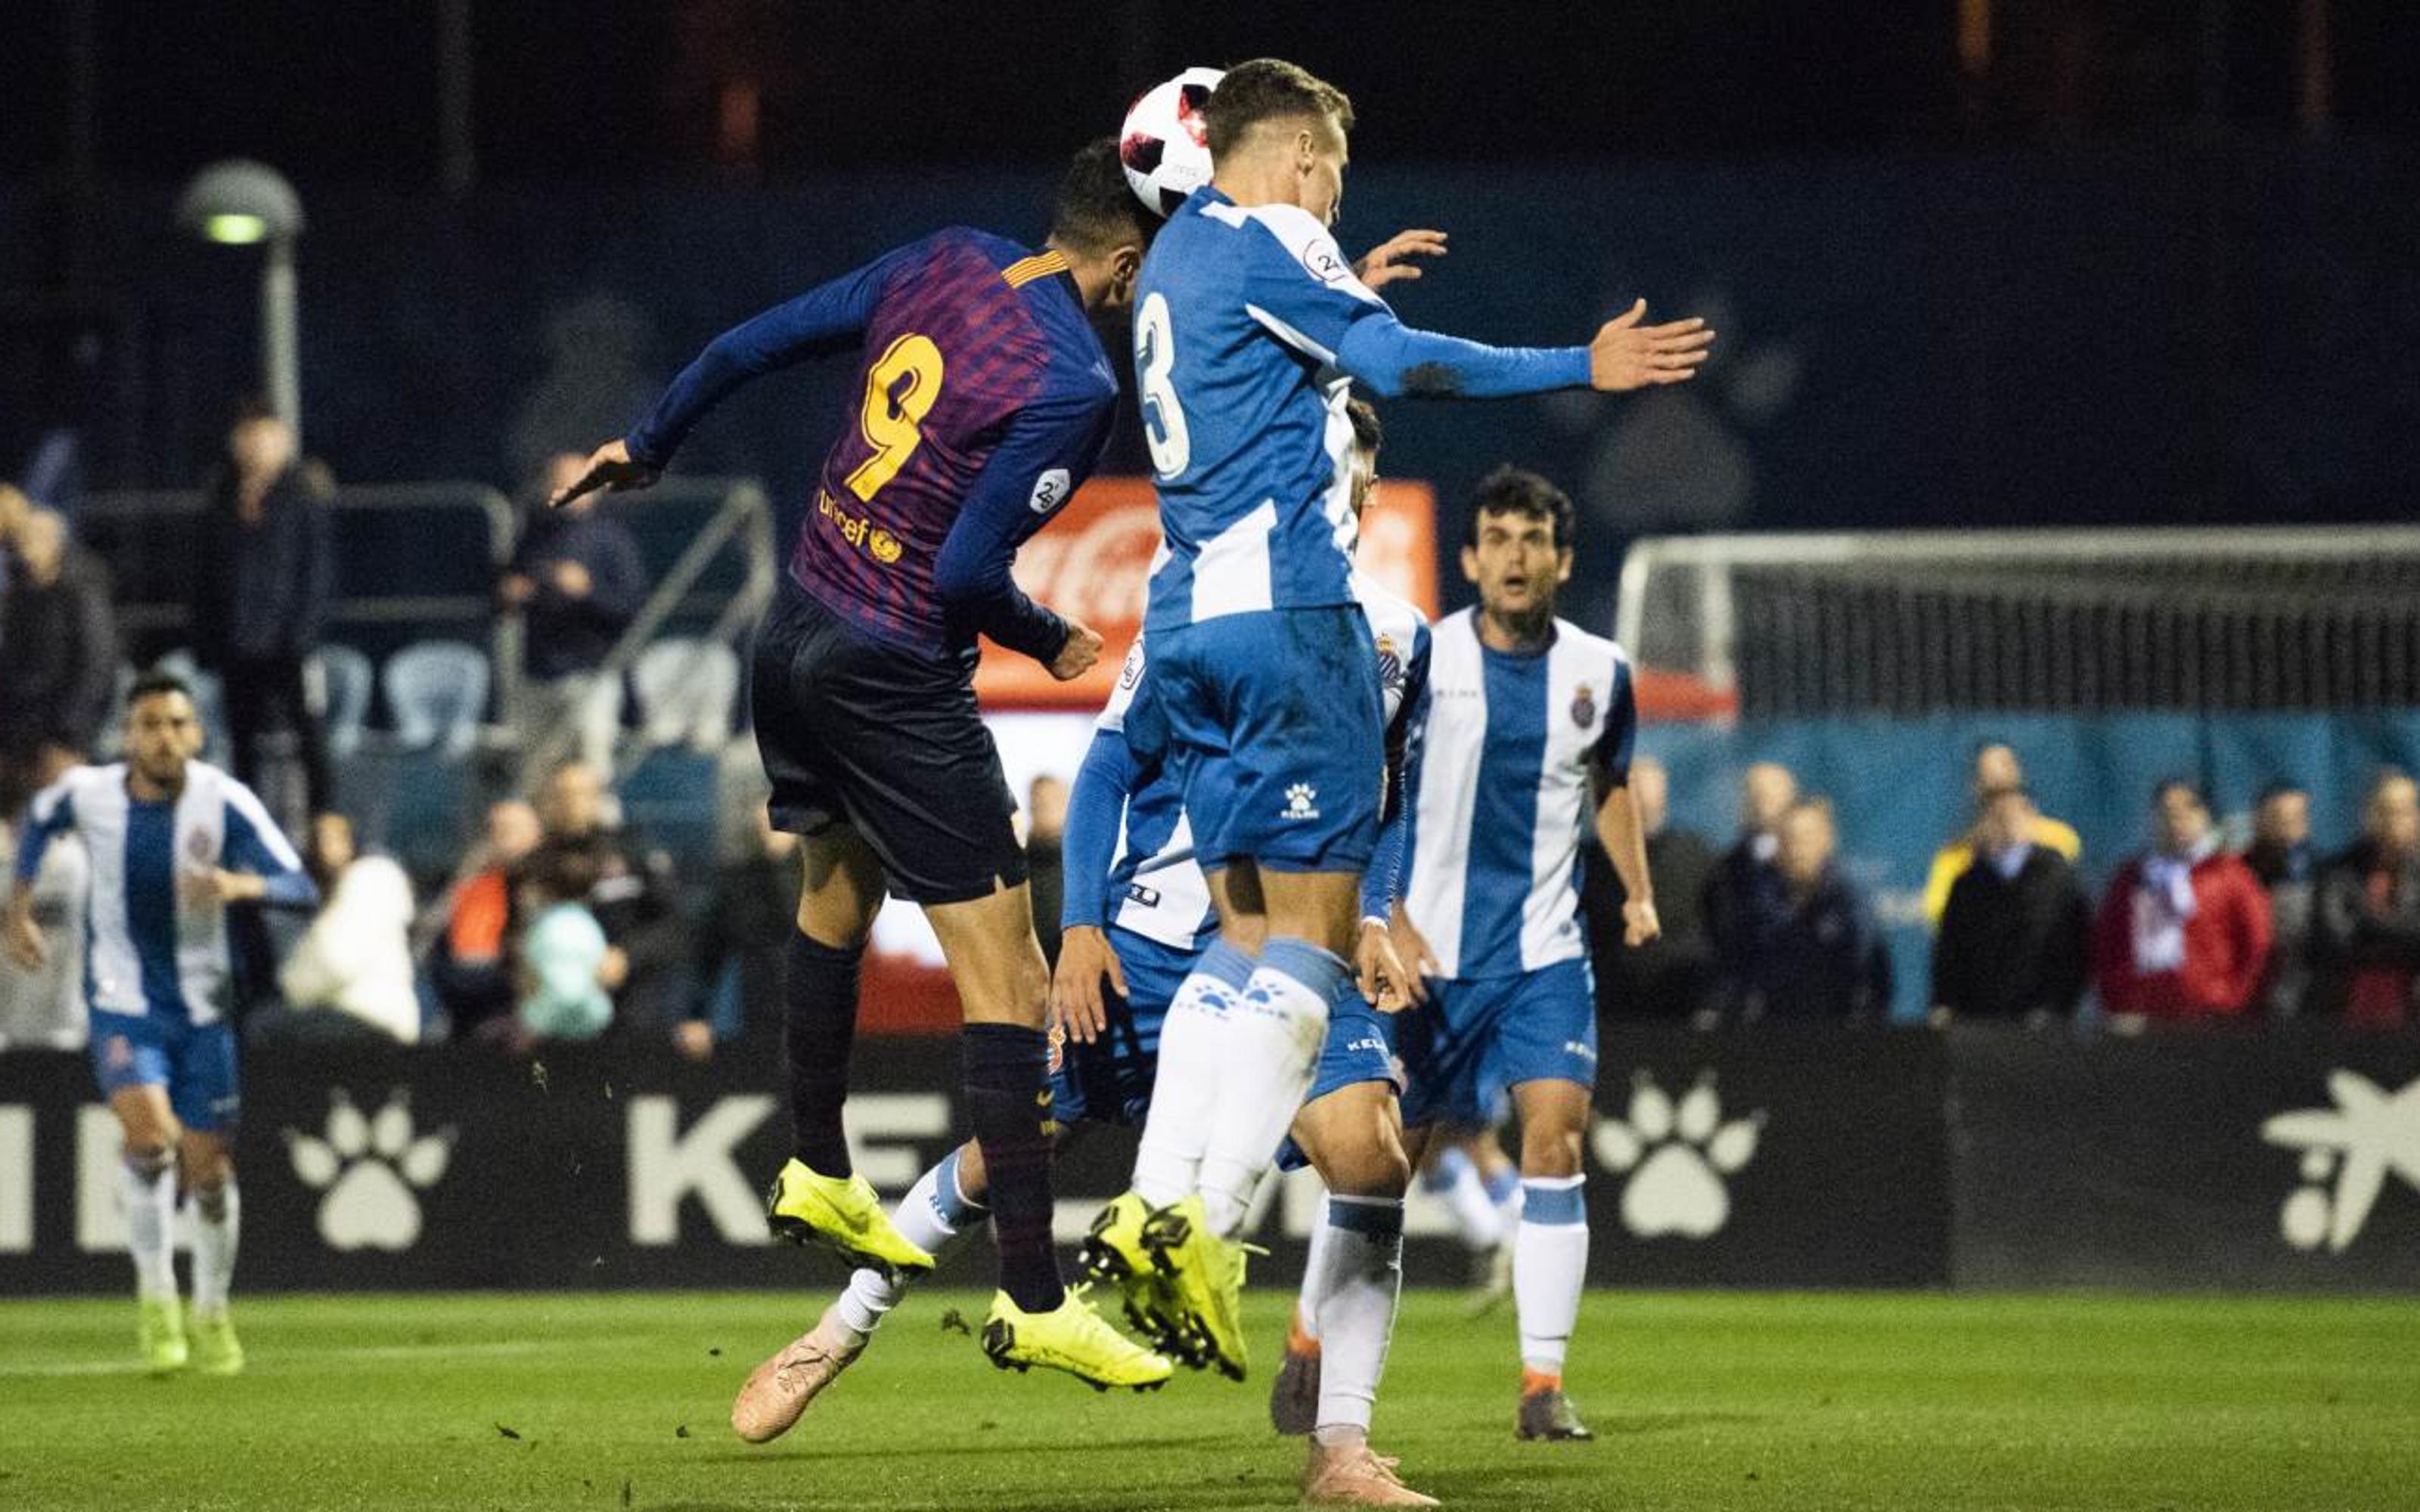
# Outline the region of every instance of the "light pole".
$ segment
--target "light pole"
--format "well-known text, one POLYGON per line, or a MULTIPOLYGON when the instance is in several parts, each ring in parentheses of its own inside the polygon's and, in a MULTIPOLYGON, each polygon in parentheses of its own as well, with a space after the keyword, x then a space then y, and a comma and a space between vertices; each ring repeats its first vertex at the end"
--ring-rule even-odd
POLYGON ((266 243, 260 301, 262 375, 271 407, 300 439, 298 303, 294 244, 305 223, 299 198, 289 182, 274 169, 251 160, 225 160, 203 169, 189 183, 177 203, 177 223, 190 233, 215 243, 243 245, 266 243))

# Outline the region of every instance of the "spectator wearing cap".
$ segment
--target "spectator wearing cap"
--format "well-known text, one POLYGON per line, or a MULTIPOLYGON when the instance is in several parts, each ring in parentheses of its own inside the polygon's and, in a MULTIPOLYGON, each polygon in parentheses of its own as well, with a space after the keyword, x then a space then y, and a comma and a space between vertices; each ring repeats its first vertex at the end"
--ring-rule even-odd
POLYGON ((2103 1009, 2113 1014, 2180 1020, 2236 1019, 2253 1012, 2273 941, 2269 900, 2248 866, 2217 844, 2208 802, 2195 783, 2171 779, 2157 785, 2153 804, 2154 844, 2118 870, 2100 908, 2094 933, 2094 979, 2103 1009))
POLYGON ((1936 1024, 1960 1019, 2012 1021, 2035 1025, 2072 1015, 2087 982, 2090 906, 2071 865, 2056 849, 2037 842, 2039 812, 2022 787, 2003 787, 1986 795, 1974 843, 1975 862, 1956 878, 1949 894, 1931 956, 1931 997, 1936 1024))

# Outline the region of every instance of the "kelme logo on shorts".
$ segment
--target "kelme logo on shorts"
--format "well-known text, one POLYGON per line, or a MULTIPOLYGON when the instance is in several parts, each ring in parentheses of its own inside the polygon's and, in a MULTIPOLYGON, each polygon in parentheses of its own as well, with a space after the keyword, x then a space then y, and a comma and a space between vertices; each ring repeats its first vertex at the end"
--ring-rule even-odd
POLYGON ((1308 783, 1295 783, 1286 790, 1287 804, 1283 816, 1288 821, 1314 820, 1320 817, 1320 811, 1316 805, 1316 788, 1308 783))

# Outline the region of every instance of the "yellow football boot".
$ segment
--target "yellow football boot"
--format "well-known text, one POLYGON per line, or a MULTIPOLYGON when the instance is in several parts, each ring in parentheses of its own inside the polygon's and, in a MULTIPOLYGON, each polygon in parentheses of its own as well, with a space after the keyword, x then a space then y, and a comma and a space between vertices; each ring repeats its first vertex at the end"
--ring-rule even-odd
POLYGON ((996 1295, 982 1335, 984 1350, 997 1367, 1023 1372, 1036 1366, 1065 1371, 1104 1392, 1114 1386, 1141 1391, 1155 1390, 1165 1384, 1174 1369, 1168 1358, 1139 1346, 1107 1324, 1085 1298, 1086 1286, 1072 1287, 1058 1308, 1038 1314, 1022 1310, 1003 1290, 996 1295))
POLYGON ((768 1217, 772 1233, 794 1243, 823 1247, 835 1253, 853 1267, 868 1267, 894 1276, 926 1274, 937 1265, 934 1257, 900 1234, 883 1211, 877 1194, 861 1174, 839 1179, 817 1174, 794 1158, 784 1164, 768 1194, 768 1217))

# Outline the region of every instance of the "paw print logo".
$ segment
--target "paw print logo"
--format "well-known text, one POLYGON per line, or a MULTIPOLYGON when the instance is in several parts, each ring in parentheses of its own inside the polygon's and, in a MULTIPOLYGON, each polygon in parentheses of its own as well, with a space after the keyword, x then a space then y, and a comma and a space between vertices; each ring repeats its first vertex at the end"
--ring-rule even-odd
POLYGON ((1319 818, 1320 810, 1315 807, 1316 790, 1311 784, 1295 783, 1286 790, 1287 807, 1284 816, 1290 820, 1307 820, 1319 818))
POLYGON ((1594 1131, 1593 1145, 1599 1161, 1609 1170, 1625 1175, 1621 1209, 1623 1223, 1634 1236, 1644 1239, 1668 1235, 1702 1240, 1719 1231, 1728 1220, 1730 1203, 1726 1180, 1752 1160, 1766 1118, 1762 1111, 1726 1122, 1712 1072, 1704 1072, 1678 1103, 1643 1071, 1637 1075, 1626 1117, 1603 1119, 1594 1131))
POLYGON ((322 1194, 318 1219, 322 1239, 334 1249, 403 1251, 417 1242, 423 1225, 418 1195, 442 1180, 449 1165, 456 1134, 451 1128, 425 1135, 416 1134, 406 1089, 396 1088, 375 1117, 365 1116, 341 1088, 332 1093, 329 1116, 321 1135, 284 1130, 295 1176, 307 1186, 322 1194))
POLYGON ((2294 1248, 2307 1252, 2341 1253, 2358 1238, 2391 1174, 2420 1190, 2420 1079, 2391 1094, 2361 1073, 2339 1068, 2329 1076, 2328 1088, 2335 1106, 2289 1111, 2269 1119, 2260 1128, 2264 1141, 2282 1148, 2301 1149, 2300 1184, 2282 1203, 2279 1219, 2281 1236, 2294 1248))

